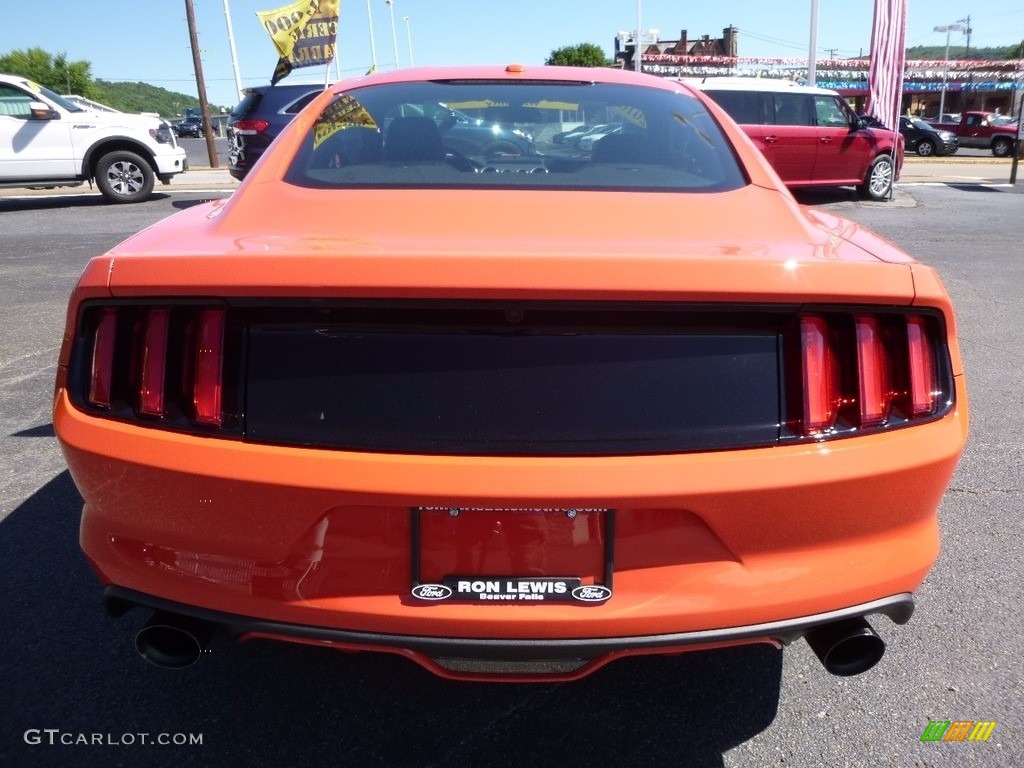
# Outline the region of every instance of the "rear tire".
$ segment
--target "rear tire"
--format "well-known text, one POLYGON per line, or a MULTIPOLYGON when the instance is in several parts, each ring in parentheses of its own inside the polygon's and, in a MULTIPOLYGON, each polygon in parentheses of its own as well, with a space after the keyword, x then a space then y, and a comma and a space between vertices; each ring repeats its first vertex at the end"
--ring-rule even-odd
POLYGON ((992 152, 995 157, 1008 157, 1011 153, 1012 145, 1012 141, 1007 138, 996 138, 992 144, 992 152))
POLYGON ((114 151, 100 157, 95 169, 95 177, 97 185, 103 195, 109 200, 116 203, 133 203, 140 202, 148 198, 154 187, 154 173, 149 163, 136 153, 125 151, 114 151))
POLYGON ((857 188, 857 192, 862 199, 877 201, 885 201, 889 196, 893 183, 894 172, 892 158, 888 155, 880 155, 872 161, 864 180, 857 188))

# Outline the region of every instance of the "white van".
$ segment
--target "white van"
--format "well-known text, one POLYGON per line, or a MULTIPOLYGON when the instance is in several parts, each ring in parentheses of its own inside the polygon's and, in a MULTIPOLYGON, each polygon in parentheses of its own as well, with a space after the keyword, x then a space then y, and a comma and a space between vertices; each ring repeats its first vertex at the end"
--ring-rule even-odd
POLYGON ((101 193, 112 202, 130 203, 148 199, 156 179, 167 185, 173 175, 188 170, 185 150, 178 146, 169 125, 158 117, 86 109, 23 77, 0 74, 0 187, 49 188, 80 185, 94 180, 101 193))

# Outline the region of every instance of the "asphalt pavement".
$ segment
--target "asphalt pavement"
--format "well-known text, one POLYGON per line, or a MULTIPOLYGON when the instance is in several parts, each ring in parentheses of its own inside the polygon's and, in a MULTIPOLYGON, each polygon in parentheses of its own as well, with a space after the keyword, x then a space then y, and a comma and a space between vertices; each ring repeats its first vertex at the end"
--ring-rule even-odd
POLYGON ((154 222, 206 199, 228 196, 236 184, 224 169, 195 168, 142 204, 117 206, 81 190, 0 199, 0 429, 0 686, 0 766, 261 766, 320 765, 454 768, 711 766, 715 768, 934 767, 1018 768, 1024 764, 1024 632, 1021 517, 1024 495, 1020 370, 1024 333, 1021 199, 1006 184, 1010 162, 910 161, 895 204, 859 201, 852 189, 800 193, 797 198, 866 225, 937 269, 953 297, 970 393, 971 439, 940 511, 943 553, 918 594, 918 611, 904 628, 882 619, 875 624, 890 647, 876 669, 853 679, 828 676, 804 642, 779 650, 764 646, 620 660, 576 683, 525 685, 450 683, 433 677, 405 659, 384 654, 343 654, 329 649, 261 641, 216 643, 209 656, 189 670, 159 670, 136 657, 131 639, 145 617, 138 611, 116 620, 102 614, 98 583, 78 549, 77 531, 81 502, 54 438, 49 404, 68 295, 87 260, 154 222), (925 743, 920 737, 930 721, 983 720, 998 723, 987 743, 925 743), (189 740, 162 746, 160 736, 189 740))

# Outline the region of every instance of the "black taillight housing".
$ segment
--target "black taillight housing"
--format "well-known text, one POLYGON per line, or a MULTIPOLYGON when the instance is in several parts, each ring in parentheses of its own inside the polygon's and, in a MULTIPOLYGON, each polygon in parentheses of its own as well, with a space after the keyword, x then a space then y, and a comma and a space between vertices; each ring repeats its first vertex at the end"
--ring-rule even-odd
POLYGON ((203 302, 170 304, 121 303, 85 307, 81 314, 71 364, 69 394, 77 406, 113 417, 175 429, 213 431, 226 435, 242 433, 241 380, 244 330, 223 306, 203 302))

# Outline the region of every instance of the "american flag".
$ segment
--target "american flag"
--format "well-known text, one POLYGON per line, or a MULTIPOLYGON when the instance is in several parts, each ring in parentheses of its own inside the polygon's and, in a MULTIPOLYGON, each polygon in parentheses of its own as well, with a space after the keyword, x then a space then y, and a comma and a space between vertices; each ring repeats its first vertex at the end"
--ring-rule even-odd
POLYGON ((875 0, 869 64, 869 99, 867 111, 884 125, 896 132, 901 111, 905 56, 907 0, 875 0))

